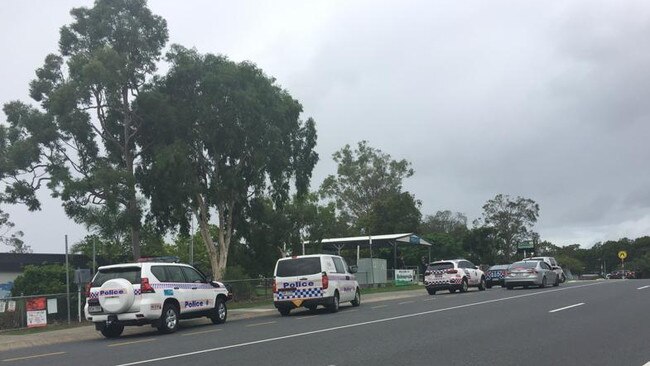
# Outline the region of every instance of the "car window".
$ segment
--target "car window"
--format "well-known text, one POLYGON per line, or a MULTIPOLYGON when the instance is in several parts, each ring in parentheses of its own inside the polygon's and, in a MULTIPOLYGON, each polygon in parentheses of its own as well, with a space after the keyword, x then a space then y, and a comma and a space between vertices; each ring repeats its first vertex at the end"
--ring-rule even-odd
POLYGON ((510 269, 517 268, 536 268, 537 266, 538 261, 525 261, 521 262, 516 262, 509 266, 510 269))
POLYGON ((472 262, 466 261, 465 260, 466 268, 474 268, 475 266, 472 262))
POLYGON ((427 270, 431 271, 435 271, 442 270, 450 269, 454 268, 454 267, 453 263, 449 262, 443 262, 439 263, 433 263, 428 266, 427 270))
POLYGON ((163 266, 151 266, 151 271, 155 278, 160 282, 170 282, 167 279, 166 273, 163 266))
POLYGON ((185 277, 184 277, 180 266, 165 266, 166 273, 166 277, 169 283, 170 282, 186 282, 185 277))
POLYGON ((545 262, 540 262, 541 267, 548 270, 551 270, 551 267, 545 262))
POLYGON ((182 271, 186 278, 188 283, 205 283, 206 281, 204 277, 194 269, 190 267, 181 267, 182 271))
POLYGON ((282 277, 299 276, 321 273, 321 265, 319 257, 309 257, 307 258, 298 258, 294 259, 280 260, 277 265, 276 276, 282 277))
POLYGON ((141 280, 141 267, 118 267, 120 268, 100 269, 98 272, 92 282, 92 287, 99 287, 109 280, 114 279, 120 278, 128 280, 131 284, 140 284, 141 280))
POLYGON ((346 273, 345 267, 343 263, 341 258, 337 257, 332 257, 333 260, 336 268, 336 272, 339 273, 346 273))

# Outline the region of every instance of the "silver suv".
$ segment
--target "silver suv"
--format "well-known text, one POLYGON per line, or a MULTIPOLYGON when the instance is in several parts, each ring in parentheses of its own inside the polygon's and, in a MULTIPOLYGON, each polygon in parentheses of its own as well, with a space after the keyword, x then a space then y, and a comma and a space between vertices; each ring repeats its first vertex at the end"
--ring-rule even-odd
POLYGON ((560 283, 564 283, 566 281, 566 277, 562 269, 554 257, 544 256, 539 256, 537 257, 533 257, 525 258, 521 261, 542 261, 548 264, 557 275, 558 275, 560 283))
POLYGON ((146 262, 112 265, 100 267, 87 289, 87 300, 84 310, 86 319, 93 322, 97 330, 108 338, 119 337, 125 326, 150 324, 163 333, 171 333, 177 330, 179 320, 206 316, 216 324, 225 322, 227 317, 226 301, 233 297, 224 284, 216 281, 208 281, 202 273, 189 265, 176 263, 158 262, 146 262))

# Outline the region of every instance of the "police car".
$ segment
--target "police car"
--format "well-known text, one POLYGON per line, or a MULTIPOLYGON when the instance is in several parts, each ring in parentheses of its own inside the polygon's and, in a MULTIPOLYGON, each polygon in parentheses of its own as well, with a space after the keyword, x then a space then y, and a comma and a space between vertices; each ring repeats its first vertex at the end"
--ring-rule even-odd
POLYGON ((137 263, 111 265, 99 267, 98 271, 87 287, 87 299, 84 309, 86 319, 93 322, 97 330, 108 338, 119 337, 125 326, 150 324, 163 333, 171 333, 177 330, 179 320, 206 316, 216 324, 225 322, 227 317, 226 301, 233 297, 223 283, 207 280, 203 274, 188 264, 170 263, 170 258, 156 259, 144 259, 137 263))
POLYGON ((273 288, 274 304, 282 316, 287 316, 293 308, 305 307, 313 311, 320 305, 324 306, 331 312, 337 312, 341 302, 349 302, 354 306, 359 306, 361 301, 360 289, 354 275, 357 266, 348 266, 341 256, 318 254, 316 255, 307 255, 282 258, 278 260, 275 267, 273 288))
POLYGON ((425 286, 429 294, 433 295, 439 290, 448 290, 451 294, 458 290, 461 292, 467 292, 469 287, 476 287, 481 291, 486 290, 486 279, 483 271, 470 262, 464 259, 457 259, 453 260, 446 260, 434 262, 429 265, 425 272, 425 286))

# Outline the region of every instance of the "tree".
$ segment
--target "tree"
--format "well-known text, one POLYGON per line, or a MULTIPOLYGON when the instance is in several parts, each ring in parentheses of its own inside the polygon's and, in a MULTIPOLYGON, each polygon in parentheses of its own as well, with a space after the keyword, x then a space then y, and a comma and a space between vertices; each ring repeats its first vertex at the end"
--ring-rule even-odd
POLYGON ((11 247, 10 253, 31 253, 32 251, 30 246, 24 243, 22 239, 23 233, 22 231, 13 231, 15 224, 9 220, 9 214, 0 210, 0 243, 5 245, 11 247))
POLYGON ((418 217, 414 227, 410 224, 404 226, 415 229, 420 219, 419 208, 420 202, 407 192, 402 192, 402 180, 415 174, 409 161, 403 160, 393 160, 390 155, 369 146, 367 141, 360 141, 354 151, 348 144, 333 154, 333 158, 337 165, 337 174, 328 176, 322 184, 320 192, 322 196, 333 200, 341 216, 353 229, 358 234, 364 231, 368 233, 393 223, 389 222, 395 218, 390 212, 396 208, 407 215, 411 220, 418 217))
POLYGON ((506 261, 510 261, 517 250, 517 244, 522 241, 532 239, 532 229, 539 215, 539 207, 537 203, 531 199, 519 197, 512 199, 509 195, 498 194, 492 199, 487 201, 483 208, 483 225, 494 228, 496 235, 500 240, 500 245, 506 261))
POLYGON ((141 133, 144 119, 134 112, 133 103, 156 68, 155 64, 168 38, 166 20, 151 13, 144 0, 97 0, 92 8, 81 7, 70 10, 75 22, 60 29, 59 54, 51 54, 47 56, 43 67, 36 70, 37 79, 30 83, 30 96, 42 105, 41 111, 19 102, 8 103, 4 108, 11 129, 15 131, 10 136, 11 166, 20 169, 28 177, 19 179, 11 187, 10 196, 28 201, 30 209, 38 209, 39 205, 34 193, 46 181, 56 197, 62 198, 67 216, 84 223, 97 207, 104 206, 124 217, 123 221, 130 232, 132 255, 137 259, 140 255, 141 209, 138 203, 135 170, 139 157, 146 148, 136 144, 136 138, 141 133), (20 156, 21 151, 29 153, 24 158, 20 156))
MULTIPOLYGON (((45 265, 27 265, 23 268, 23 272, 15 279, 12 289, 12 296, 21 296, 66 293, 66 275, 65 266, 57 264, 47 264, 45 265)), ((70 283, 70 289, 73 291, 74 284, 70 283)))
POLYGON ((449 210, 445 210, 443 211, 438 211, 433 215, 427 215, 420 227, 420 232, 425 233, 454 233, 461 234, 467 230, 467 218, 463 213, 457 212, 453 212, 449 210))
POLYGON ((300 118, 302 106, 251 62, 234 63, 224 56, 206 55, 175 45, 167 55, 171 68, 166 76, 158 80, 138 102, 138 108, 147 118, 144 132, 139 138, 141 145, 151 147, 142 155, 143 164, 139 172, 144 193, 151 199, 152 218, 163 228, 177 228, 186 232, 190 212, 197 218, 201 234, 210 258, 214 278, 222 278, 226 267, 231 243, 237 236, 237 228, 247 213, 245 209, 251 200, 269 196, 276 208, 281 208, 288 198, 292 181, 295 185, 297 195, 304 195, 307 191, 312 170, 318 158, 313 149, 316 142, 315 123, 311 118, 303 122, 300 118), (211 209, 216 213, 216 240, 210 233, 211 209))

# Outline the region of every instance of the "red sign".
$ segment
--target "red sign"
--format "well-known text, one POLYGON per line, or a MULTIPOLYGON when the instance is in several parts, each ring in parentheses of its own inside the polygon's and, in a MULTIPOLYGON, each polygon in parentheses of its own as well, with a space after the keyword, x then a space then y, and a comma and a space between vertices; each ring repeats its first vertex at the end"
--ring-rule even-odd
POLYGON ((26 310, 29 311, 45 310, 46 308, 46 297, 38 297, 40 298, 36 298, 28 299, 26 302, 26 310))

